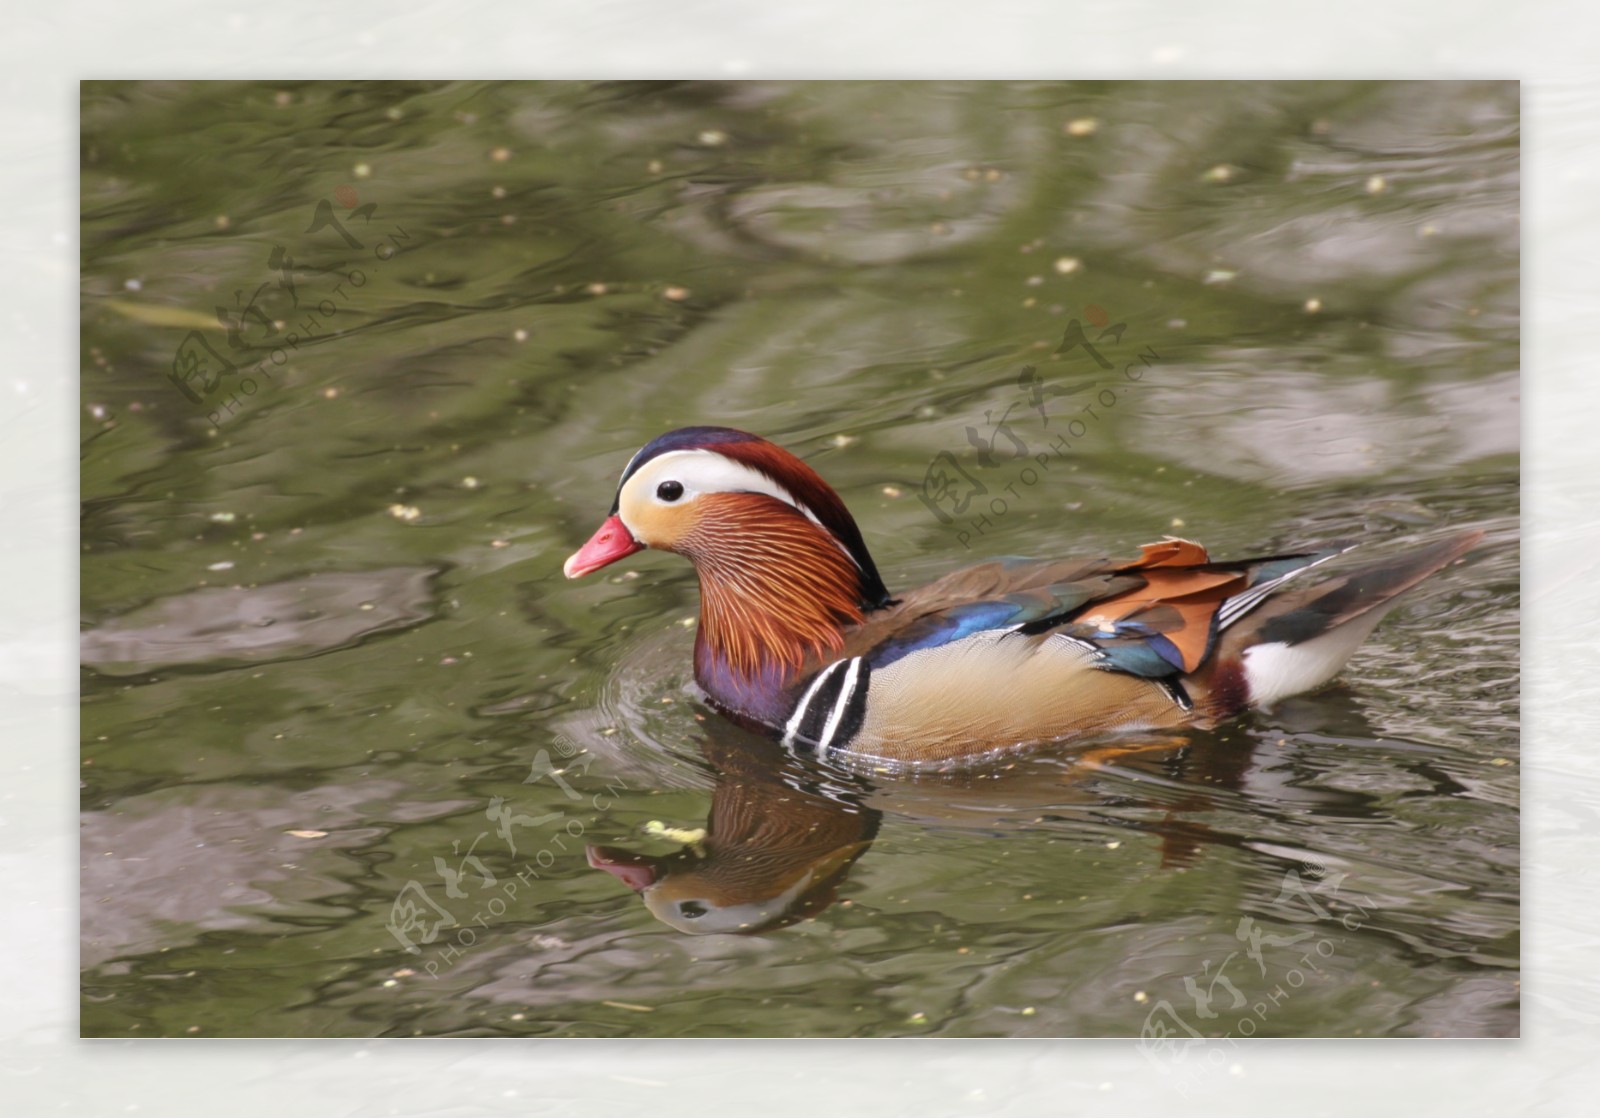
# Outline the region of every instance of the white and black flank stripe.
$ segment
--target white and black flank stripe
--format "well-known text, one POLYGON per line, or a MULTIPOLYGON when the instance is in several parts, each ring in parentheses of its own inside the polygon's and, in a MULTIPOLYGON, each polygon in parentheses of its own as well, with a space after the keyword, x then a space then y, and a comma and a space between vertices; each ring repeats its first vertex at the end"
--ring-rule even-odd
POLYGON ((871 672, 870 668, 860 657, 835 662, 819 672, 802 695, 784 728, 782 743, 785 747, 816 751, 823 754, 850 741, 860 729, 864 719, 871 672))

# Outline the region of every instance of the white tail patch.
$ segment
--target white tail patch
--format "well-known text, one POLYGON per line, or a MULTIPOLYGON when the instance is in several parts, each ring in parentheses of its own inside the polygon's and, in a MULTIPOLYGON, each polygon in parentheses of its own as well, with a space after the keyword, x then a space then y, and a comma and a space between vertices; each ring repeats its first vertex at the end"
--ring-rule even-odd
POLYGON ((1330 681, 1344 666, 1356 649, 1367 637, 1387 610, 1375 609, 1312 639, 1291 645, 1285 642, 1271 642, 1248 647, 1243 654, 1243 665, 1251 706, 1268 707, 1283 699, 1312 690, 1330 681))

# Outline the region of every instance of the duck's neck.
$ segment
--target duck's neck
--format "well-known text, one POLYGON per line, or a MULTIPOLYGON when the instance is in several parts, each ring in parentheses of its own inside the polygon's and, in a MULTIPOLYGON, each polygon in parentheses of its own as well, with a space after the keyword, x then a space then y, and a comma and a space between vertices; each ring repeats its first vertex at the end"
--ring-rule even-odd
MULTIPOLYGON (((717 702, 760 719, 808 661, 834 654, 842 648, 844 627, 860 623, 870 605, 862 569, 828 532, 789 507, 751 509, 767 515, 709 519, 698 527, 682 548, 698 569, 702 604, 695 652, 696 678, 717 702)), ((771 500, 751 494, 753 505, 771 500)))

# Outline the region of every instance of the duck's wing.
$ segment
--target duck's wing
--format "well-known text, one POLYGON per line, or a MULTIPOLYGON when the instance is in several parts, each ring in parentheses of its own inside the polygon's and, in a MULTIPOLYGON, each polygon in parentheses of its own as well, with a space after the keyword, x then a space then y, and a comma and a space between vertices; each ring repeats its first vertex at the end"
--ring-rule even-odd
POLYGON ((911 654, 935 650, 987 634, 1006 632, 1026 638, 1063 637, 1066 644, 1093 654, 1096 667, 1153 679, 1193 672, 1207 659, 1220 632, 1245 616, 1294 575, 1345 550, 1346 545, 1334 545, 1312 552, 1214 564, 1200 544, 1171 538, 1143 548, 1139 558, 1052 561, 996 560, 966 568, 908 594, 896 605, 848 634, 845 657, 860 657, 875 671, 911 654))

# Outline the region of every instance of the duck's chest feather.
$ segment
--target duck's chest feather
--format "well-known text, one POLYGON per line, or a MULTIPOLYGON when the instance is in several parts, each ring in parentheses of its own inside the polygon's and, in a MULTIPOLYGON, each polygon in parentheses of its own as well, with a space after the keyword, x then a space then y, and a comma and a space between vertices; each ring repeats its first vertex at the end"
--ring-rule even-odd
POLYGON ((708 643, 703 629, 697 638, 694 650, 695 679, 713 703, 730 715, 770 728, 780 725, 792 710, 796 699, 793 670, 774 662, 763 663, 753 670, 741 669, 708 643))
POLYGON ((847 746, 857 735, 863 723, 871 684, 871 665, 862 657, 849 657, 835 660, 809 672, 787 671, 772 664, 751 675, 739 671, 704 642, 697 642, 695 653, 696 680, 715 705, 740 721, 751 723, 780 738, 785 746, 803 752, 827 752, 847 746))

